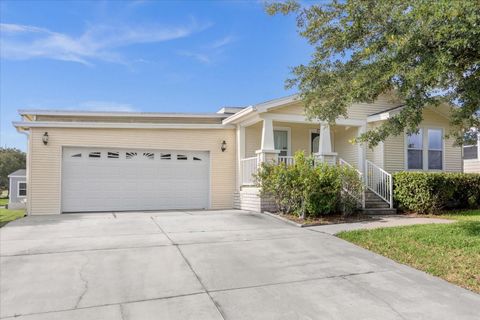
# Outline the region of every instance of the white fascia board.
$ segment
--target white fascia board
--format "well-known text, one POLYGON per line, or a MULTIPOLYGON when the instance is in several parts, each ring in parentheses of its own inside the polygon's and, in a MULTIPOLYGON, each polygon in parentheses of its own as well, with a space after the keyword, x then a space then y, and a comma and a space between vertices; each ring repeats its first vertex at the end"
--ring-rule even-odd
POLYGON ((38 121, 32 122, 13 122, 13 126, 17 128, 68 128, 94 128, 125 129, 233 129, 236 127, 232 125, 214 124, 189 124, 157 123, 116 123, 94 122, 68 122, 38 121))
POLYGON ((391 116, 390 112, 385 112, 383 113, 367 117, 367 122, 369 123, 373 122, 382 121, 389 119, 391 116))
POLYGON ((279 107, 293 102, 298 101, 299 97, 298 93, 290 96, 272 100, 268 101, 255 105, 255 107, 259 113, 263 113, 268 111, 273 108, 279 107))
POLYGON ((26 178, 26 176, 24 175, 9 175, 6 177, 11 178, 26 178))
MULTIPOLYGON (((268 113, 264 114, 260 114, 260 118, 265 119, 269 119, 274 121, 283 122, 297 123, 322 124, 326 124, 326 122, 324 121, 312 120, 308 120, 305 116, 301 115, 284 114, 276 113, 268 113)), ((340 118, 335 121, 335 124, 339 125, 348 126, 362 126, 366 124, 366 120, 352 119, 340 118)))
POLYGON ((250 106, 246 108, 235 114, 234 114, 227 118, 222 121, 222 124, 226 125, 227 124, 236 124, 241 118, 250 114, 253 112, 257 111, 256 110, 253 106, 250 106))
POLYGON ((225 114, 213 113, 177 113, 143 112, 113 112, 91 111, 82 111, 48 110, 25 110, 21 109, 23 110, 18 110, 19 114, 23 116, 34 116, 38 115, 51 116, 73 116, 104 117, 137 117, 152 118, 150 117, 160 118, 164 117, 169 118, 225 118, 225 114))

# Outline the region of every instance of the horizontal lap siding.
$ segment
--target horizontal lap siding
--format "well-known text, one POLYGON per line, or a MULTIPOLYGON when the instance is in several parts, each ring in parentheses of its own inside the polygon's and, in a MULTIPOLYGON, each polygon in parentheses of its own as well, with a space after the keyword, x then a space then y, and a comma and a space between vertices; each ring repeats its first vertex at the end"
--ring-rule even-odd
POLYGON ((102 147, 146 149, 161 149, 210 151, 210 186, 211 207, 217 209, 233 207, 233 194, 235 190, 235 152, 236 148, 235 131, 228 129, 183 130, 177 129, 147 129, 143 130, 135 129, 91 129, 33 128, 31 132, 31 140, 29 164, 29 209, 32 214, 58 214, 61 210, 61 181, 62 147, 67 146, 102 147), (42 136, 47 130, 50 138, 47 147, 42 142, 42 136), (228 143, 226 152, 221 152, 220 145, 224 139, 228 143))
MULTIPOLYGON (((401 135, 387 138, 384 145, 385 151, 385 169, 389 172, 403 171, 406 167, 405 158, 405 149, 406 143, 404 134, 401 135)), ((444 144, 444 170, 448 172, 462 172, 462 152, 461 148, 453 145, 453 139, 445 139, 444 144)), ((420 127, 425 129, 430 128, 442 128, 444 133, 448 135, 450 128, 449 120, 434 111, 426 108, 423 114, 424 120, 421 122, 420 127)))
POLYGON ((469 173, 480 173, 480 160, 465 160, 464 163, 464 172, 469 173))
POLYGON ((347 127, 339 126, 335 129, 334 136, 334 150, 338 155, 339 158, 341 158, 353 166, 358 167, 358 156, 359 148, 357 144, 353 144, 348 141, 357 137, 358 133, 358 127, 347 127))

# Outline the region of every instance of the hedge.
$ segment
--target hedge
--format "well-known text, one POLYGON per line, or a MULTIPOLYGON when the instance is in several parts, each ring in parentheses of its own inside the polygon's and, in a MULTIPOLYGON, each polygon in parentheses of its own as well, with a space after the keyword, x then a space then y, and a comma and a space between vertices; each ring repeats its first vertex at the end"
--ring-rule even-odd
POLYGON ((344 214, 350 214, 355 210, 358 202, 353 195, 362 191, 362 183, 356 171, 352 168, 344 166, 329 165, 325 163, 315 163, 314 158, 305 156, 304 152, 296 152, 294 165, 267 163, 263 163, 256 178, 262 194, 273 198, 279 211, 284 213, 295 214, 304 218, 307 216, 314 217, 340 212, 344 214))
POLYGON ((439 210, 447 209, 480 208, 480 174, 462 173, 436 173, 414 172, 400 172, 393 175, 394 189, 394 199, 398 208, 407 211, 412 211, 418 213, 438 213, 439 210))

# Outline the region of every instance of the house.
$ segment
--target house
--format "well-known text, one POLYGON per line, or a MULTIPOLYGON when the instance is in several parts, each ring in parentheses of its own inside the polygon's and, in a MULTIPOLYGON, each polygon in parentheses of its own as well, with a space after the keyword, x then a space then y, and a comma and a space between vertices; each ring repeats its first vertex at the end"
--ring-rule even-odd
POLYGON ((401 102, 389 95, 383 96, 373 103, 355 104, 348 109, 348 118, 339 118, 333 126, 317 121, 310 121, 304 117, 302 102, 295 95, 241 108, 223 108, 216 113, 186 114, 175 113, 101 112, 38 110, 20 110, 21 121, 12 123, 18 130, 28 134, 27 182, 27 210, 29 214, 56 214, 69 212, 132 211, 171 209, 211 209, 240 208, 259 211, 268 209, 273 203, 259 197, 252 176, 262 161, 277 161, 293 163, 293 154, 299 149, 315 155, 318 160, 352 166, 358 169, 370 191, 380 198, 388 209, 392 207, 392 172, 412 170, 462 172, 462 148, 454 147, 452 141, 443 137, 449 128, 449 107, 426 108, 419 133, 412 136, 402 135, 390 138, 373 149, 348 142, 368 129, 376 127, 402 109, 401 102))
POLYGON ((9 194, 8 209, 24 209, 26 205, 27 194, 26 169, 20 169, 8 175, 9 181, 9 194))
POLYGON ((480 173, 480 133, 477 137, 477 141, 475 144, 469 145, 465 145, 464 148, 464 172, 469 173, 480 173))

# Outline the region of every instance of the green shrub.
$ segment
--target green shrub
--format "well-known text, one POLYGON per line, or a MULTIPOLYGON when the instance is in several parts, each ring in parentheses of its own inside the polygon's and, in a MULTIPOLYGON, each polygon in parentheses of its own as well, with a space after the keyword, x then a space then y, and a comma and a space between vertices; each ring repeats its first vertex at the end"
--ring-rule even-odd
POLYGON ((413 211, 419 213, 435 213, 443 209, 480 208, 480 174, 448 173, 403 172, 394 174, 394 198, 399 208, 409 211, 413 211))
POLYGON ((334 166, 323 163, 314 164, 314 158, 305 156, 303 152, 296 152, 294 165, 263 163, 257 177, 257 183, 260 188, 262 195, 271 197, 275 200, 278 210, 284 213, 292 213, 302 217, 309 216, 313 217, 335 213, 340 210, 346 214, 353 213, 359 201, 353 195, 361 184, 358 174, 353 168, 334 166))

